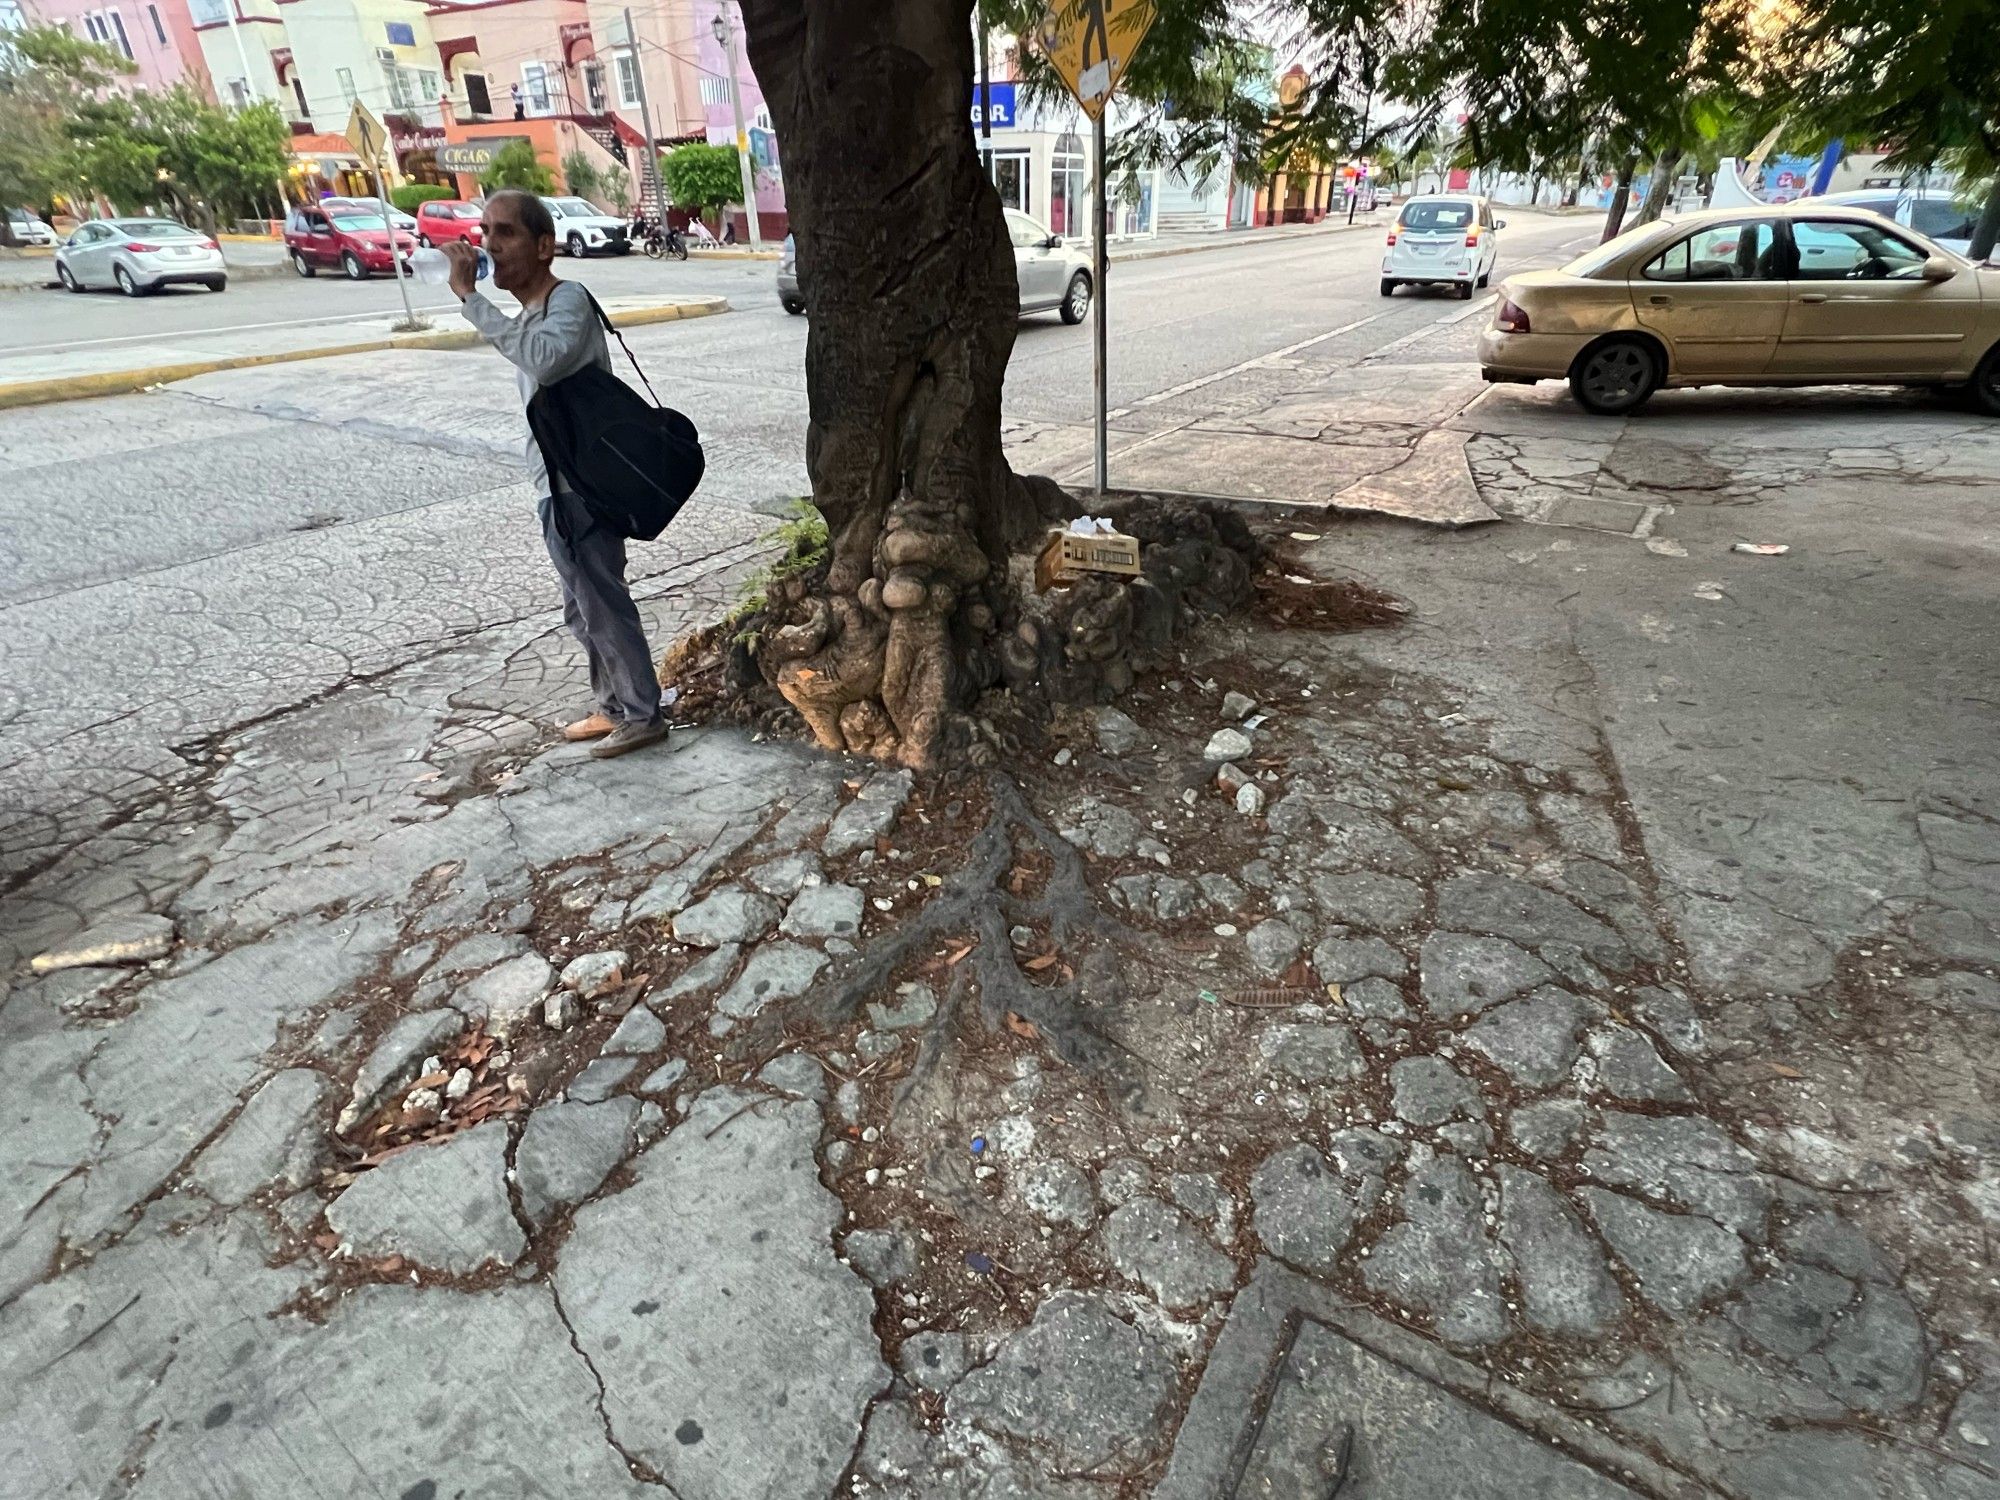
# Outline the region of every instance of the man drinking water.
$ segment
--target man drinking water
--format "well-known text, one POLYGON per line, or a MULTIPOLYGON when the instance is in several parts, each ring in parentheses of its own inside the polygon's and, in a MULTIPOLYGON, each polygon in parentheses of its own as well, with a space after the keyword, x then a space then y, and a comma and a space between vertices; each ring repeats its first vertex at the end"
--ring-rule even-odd
MULTIPOLYGON (((666 738, 658 678, 640 617, 625 581, 625 539, 594 524, 587 509, 560 474, 549 474, 539 443, 530 434, 524 451, 540 497, 538 505, 545 542, 563 590, 565 622, 585 650, 597 710, 564 728, 570 741, 595 741, 589 753, 602 759, 620 755, 666 738)), ((495 285, 520 301, 522 312, 511 318, 477 290, 478 250, 460 239, 442 247, 451 260, 450 289, 462 299, 464 317, 517 369, 517 383, 524 405, 542 388, 593 364, 611 369, 603 327, 589 293, 552 275, 556 244, 552 216, 539 197, 515 189, 492 193, 483 213, 483 238, 495 285)))

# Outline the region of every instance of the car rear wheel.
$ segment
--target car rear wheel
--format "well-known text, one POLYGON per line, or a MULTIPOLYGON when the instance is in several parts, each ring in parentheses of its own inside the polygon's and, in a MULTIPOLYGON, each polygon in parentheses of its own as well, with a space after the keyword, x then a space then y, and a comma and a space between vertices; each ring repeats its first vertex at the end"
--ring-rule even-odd
POLYGON ((128 297, 138 297, 144 292, 127 267, 121 266, 116 267, 115 278, 119 290, 128 297))
POLYGON ((418 243, 421 248, 434 248, 432 240, 427 233, 419 233, 418 237, 418 243))
POLYGON ((1068 285, 1060 310, 1061 321, 1070 325, 1080 324, 1089 313, 1092 299, 1092 286, 1086 273, 1079 271, 1074 273, 1068 285))
POLYGON ((316 276, 316 269, 308 260, 300 250, 294 249, 291 255, 292 266, 298 276, 305 278, 311 278, 316 276))
POLYGON ((1573 396, 1582 407, 1595 414, 1622 415, 1642 405, 1658 387, 1662 379, 1659 363, 1652 349, 1637 339, 1615 337, 1592 346, 1580 355, 1570 371, 1569 382, 1573 396))
POLYGON ((1460 282, 1455 285, 1456 294, 1459 300, 1470 300, 1476 287, 1472 282, 1460 282))
POLYGON ((59 263, 57 267, 58 278, 65 289, 72 293, 81 294, 84 290, 83 286, 78 282, 68 266, 59 263))
POLYGON ((581 235, 572 233, 567 239, 567 253, 573 258, 583 258, 587 252, 584 240, 581 235))
POLYGON ((220 293, 226 290, 227 284, 227 277, 214 277, 204 283, 208 290, 213 293, 220 293))
POLYGON ((781 298, 781 304, 787 313, 796 316, 804 314, 805 310, 805 305, 801 297, 787 297, 781 298))
POLYGON ((368 269, 355 252, 350 250, 343 253, 340 264, 344 275, 352 281, 362 281, 368 278, 368 269))
POLYGON ((1379 290, 1382 297, 1390 297, 1394 295, 1398 283, 1391 279, 1385 278, 1380 281, 1379 290))
POLYGON ((1975 408, 1986 415, 2000 417, 2000 345, 1996 345, 1980 362, 1966 391, 1975 408))

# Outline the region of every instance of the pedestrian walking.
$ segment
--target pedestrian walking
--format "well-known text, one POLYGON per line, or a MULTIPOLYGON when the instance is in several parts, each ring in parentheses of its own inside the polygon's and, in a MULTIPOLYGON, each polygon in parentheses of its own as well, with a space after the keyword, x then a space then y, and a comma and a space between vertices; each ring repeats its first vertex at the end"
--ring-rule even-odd
MULTIPOLYGON (((607 759, 667 738, 656 667, 625 578, 625 538, 597 525, 560 473, 551 474, 532 434, 524 451, 539 494, 538 509, 546 545, 562 587, 565 622, 585 651, 596 711, 564 727, 568 741, 594 741, 590 754, 607 759)), ((556 240, 552 216, 540 197, 511 188, 491 194, 483 212, 483 238, 495 285, 521 302, 520 314, 510 317, 477 290, 478 251, 461 239, 443 246, 451 261, 450 287, 460 298, 465 319, 517 369, 517 384, 524 407, 539 390, 594 364, 610 371, 611 364, 602 323, 586 289, 553 275, 556 240)))
POLYGON ((510 86, 510 91, 513 119, 517 121, 525 120, 525 109, 522 92, 520 85, 516 83, 510 86))

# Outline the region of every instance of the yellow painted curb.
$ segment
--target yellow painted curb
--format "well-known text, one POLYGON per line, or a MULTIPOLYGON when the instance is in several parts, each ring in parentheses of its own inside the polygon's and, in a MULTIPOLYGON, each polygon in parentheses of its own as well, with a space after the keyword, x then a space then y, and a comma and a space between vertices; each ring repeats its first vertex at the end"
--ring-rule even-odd
MULTIPOLYGON (((109 395, 128 394, 214 372, 393 349, 445 350, 472 347, 482 342, 477 330, 467 328, 398 335, 337 346, 278 351, 118 371, 110 371, 0 384, 0 410, 109 395)), ((620 329, 715 315, 733 310, 726 298, 708 298, 668 305, 624 309, 610 313, 612 323, 620 329)))

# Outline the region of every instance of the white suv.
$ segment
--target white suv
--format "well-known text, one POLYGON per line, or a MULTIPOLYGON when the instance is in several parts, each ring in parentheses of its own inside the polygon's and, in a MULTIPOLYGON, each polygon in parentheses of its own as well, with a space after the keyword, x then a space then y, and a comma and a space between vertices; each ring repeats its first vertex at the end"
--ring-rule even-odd
POLYGON ((619 217, 606 214, 585 199, 573 197, 546 197, 542 199, 553 219, 557 246, 573 257, 581 258, 595 252, 623 255, 631 252, 627 222, 619 217))
POLYGON ((1380 295, 1391 296, 1400 284, 1453 285, 1461 299, 1469 299, 1475 287, 1486 287, 1497 260, 1497 232, 1506 222, 1494 217, 1489 199, 1472 195, 1441 194, 1410 197, 1402 206, 1388 236, 1381 267, 1380 295))

